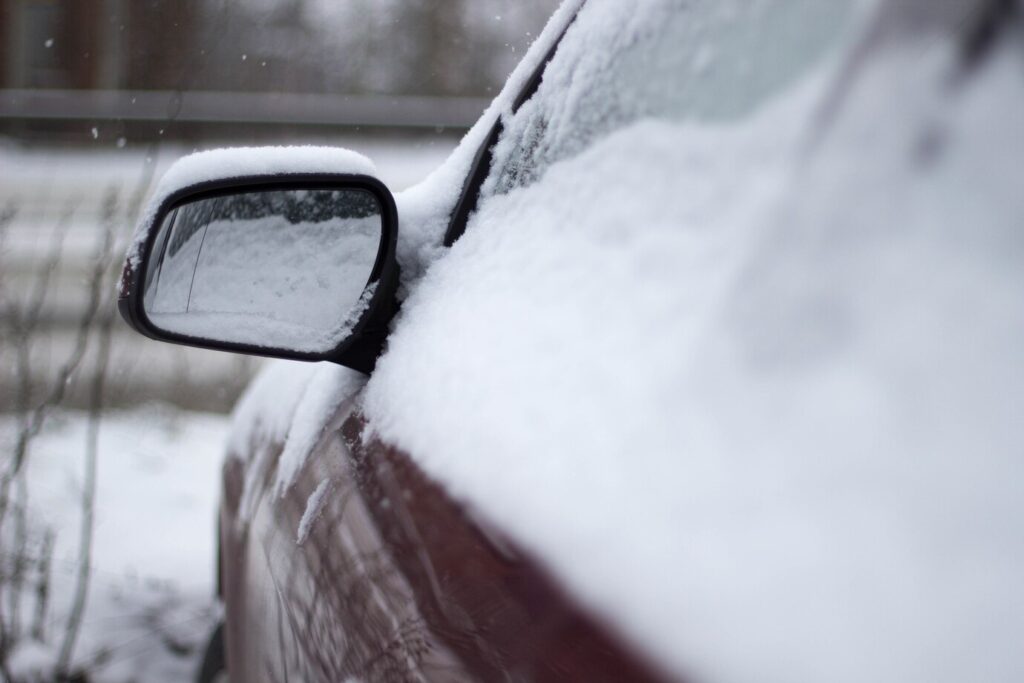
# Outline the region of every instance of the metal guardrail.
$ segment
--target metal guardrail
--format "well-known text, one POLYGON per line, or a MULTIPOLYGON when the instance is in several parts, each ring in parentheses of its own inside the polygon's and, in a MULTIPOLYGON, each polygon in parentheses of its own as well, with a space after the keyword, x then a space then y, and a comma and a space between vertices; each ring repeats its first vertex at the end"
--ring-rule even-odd
POLYGON ((487 98, 395 96, 353 96, 282 93, 222 92, 126 91, 0 89, 0 120, 147 121, 151 122, 170 121, 196 123, 232 123, 307 126, 350 126, 412 128, 469 128, 489 104, 487 98))

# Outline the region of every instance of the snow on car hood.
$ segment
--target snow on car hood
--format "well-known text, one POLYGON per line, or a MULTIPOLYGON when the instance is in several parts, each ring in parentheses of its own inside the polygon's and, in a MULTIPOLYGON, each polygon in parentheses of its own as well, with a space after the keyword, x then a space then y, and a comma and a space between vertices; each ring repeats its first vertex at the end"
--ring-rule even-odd
POLYGON ((803 145, 822 97, 814 88, 794 91, 739 128, 641 121, 551 168, 538 183, 486 201, 454 247, 434 264, 412 291, 367 390, 365 410, 380 437, 401 447, 454 495, 498 524, 543 562, 576 597, 668 670, 702 681, 863 681, 1017 680, 1024 672, 1024 528, 1024 481, 1019 475, 1024 442, 1024 250, 1021 239, 1024 202, 1018 167, 1024 143, 1024 94, 1015 49, 1001 50, 958 90, 949 84, 954 58, 949 45, 937 41, 874 57, 813 149, 803 145))

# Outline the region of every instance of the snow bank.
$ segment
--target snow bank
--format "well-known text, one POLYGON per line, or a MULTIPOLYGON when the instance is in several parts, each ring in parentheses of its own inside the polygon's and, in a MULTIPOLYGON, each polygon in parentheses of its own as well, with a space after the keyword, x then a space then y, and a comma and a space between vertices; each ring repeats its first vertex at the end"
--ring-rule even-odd
POLYGON ((677 673, 714 681, 898 681, 1019 680, 1024 674, 1024 528, 1024 485, 1019 474, 1024 442, 1024 257, 1019 164, 1024 148, 1019 52, 1005 48, 959 90, 950 85, 951 49, 939 41, 881 55, 864 71, 819 145, 809 152, 800 145, 813 122, 820 91, 799 88, 740 126, 638 121, 575 157, 554 163, 538 182, 487 201, 459 242, 413 288, 366 394, 366 410, 378 434, 407 451, 451 492, 510 532, 583 601, 647 653, 677 673))
MULTIPOLYGON (((214 594, 217 499, 227 420, 221 416, 190 413, 158 405, 137 410, 105 413, 100 426, 91 582, 84 618, 76 647, 74 665, 87 668, 90 681, 101 683, 136 681, 166 682, 187 680, 194 674, 217 615, 211 601, 214 594)), ((85 445, 88 439, 89 419, 85 412, 60 411, 51 415, 45 428, 33 443, 27 473, 30 494, 29 531, 33 536, 48 526, 55 534, 49 611, 45 619, 47 643, 25 639, 18 643, 7 664, 18 681, 50 681, 71 603, 76 579, 85 445)), ((11 443, 17 424, 10 416, 0 416, 0 443, 11 443)), ((27 601, 21 608, 25 611, 34 603, 27 601)))

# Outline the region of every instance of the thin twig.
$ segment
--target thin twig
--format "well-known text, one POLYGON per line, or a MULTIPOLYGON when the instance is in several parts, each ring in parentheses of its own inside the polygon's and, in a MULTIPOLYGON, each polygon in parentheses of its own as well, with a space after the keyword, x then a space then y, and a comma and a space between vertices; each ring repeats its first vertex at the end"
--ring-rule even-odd
POLYGON ((15 481, 14 532, 14 554, 12 571, 6 587, 9 603, 8 607, 9 631, 15 639, 21 636, 21 596, 24 579, 29 561, 28 544, 28 521, 27 517, 28 491, 23 471, 15 481))
POLYGON ((44 534, 40 556, 37 566, 37 578, 35 587, 36 595, 35 610, 30 633, 32 638, 39 642, 43 642, 45 637, 45 623, 49 602, 51 579, 51 569, 55 540, 55 533, 48 528, 44 534))

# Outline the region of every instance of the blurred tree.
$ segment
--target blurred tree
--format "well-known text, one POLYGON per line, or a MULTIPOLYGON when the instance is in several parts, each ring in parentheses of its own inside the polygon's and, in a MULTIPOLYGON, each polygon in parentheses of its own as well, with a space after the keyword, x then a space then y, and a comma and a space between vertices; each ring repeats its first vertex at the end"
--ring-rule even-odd
POLYGON ((0 0, 0 87, 215 90, 456 95, 482 95, 493 91, 502 81, 557 4, 555 0, 245 0, 0 0))
POLYGON ((130 3, 123 0, 105 0, 109 9, 118 9, 106 15, 108 33, 119 37, 117 43, 122 49, 120 89, 188 89, 195 80, 202 55, 197 53, 196 35, 203 19, 201 8, 205 3, 201 0, 134 0, 130 3))
POLYGON ((337 53, 360 53, 356 60, 367 67, 349 75, 348 87, 359 91, 451 95, 480 95, 490 93, 499 86, 557 5, 557 0, 446 0, 443 4, 425 0, 362 0, 358 3, 366 30, 356 41, 353 33, 339 34, 335 49, 336 61, 343 61, 337 53))
POLYGON ((39 0, 0 0, 0 85, 7 87, 66 88, 92 88, 100 86, 103 46, 110 43, 109 36, 105 35, 100 18, 108 14, 105 4, 111 0, 80 0, 74 3, 39 0))

